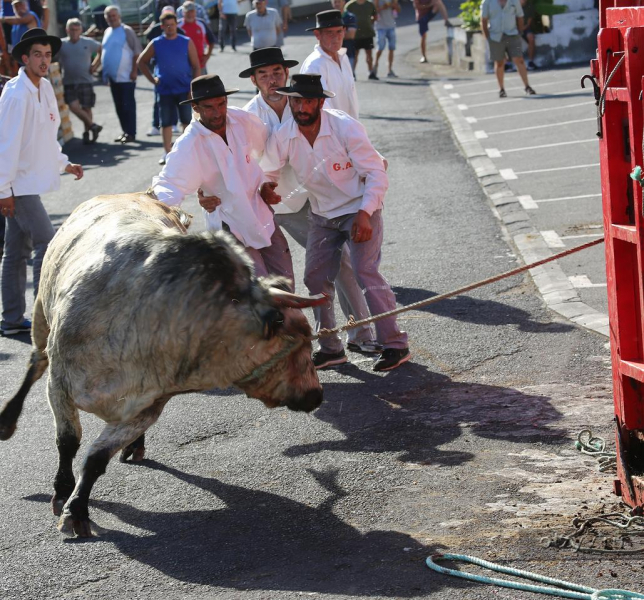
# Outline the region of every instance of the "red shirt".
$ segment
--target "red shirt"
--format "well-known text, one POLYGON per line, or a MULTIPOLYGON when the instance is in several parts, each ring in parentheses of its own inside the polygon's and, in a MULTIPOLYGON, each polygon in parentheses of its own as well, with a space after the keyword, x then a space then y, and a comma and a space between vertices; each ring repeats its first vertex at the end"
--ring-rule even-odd
POLYGON ((205 25, 198 20, 191 23, 186 23, 184 19, 179 22, 179 26, 184 31, 186 36, 192 40, 196 48, 201 68, 205 67, 205 61, 204 59, 206 39, 207 39, 205 25))

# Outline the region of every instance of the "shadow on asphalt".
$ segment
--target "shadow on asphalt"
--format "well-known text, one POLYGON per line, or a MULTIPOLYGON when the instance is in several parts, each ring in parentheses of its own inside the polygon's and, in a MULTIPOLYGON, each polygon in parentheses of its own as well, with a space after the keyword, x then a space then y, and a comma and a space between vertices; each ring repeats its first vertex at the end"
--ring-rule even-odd
MULTIPOLYGON (((443 317, 474 324, 495 326, 502 325, 516 325, 520 331, 536 333, 557 333, 566 332, 576 329, 572 325, 554 322, 543 323, 533 320, 528 312, 500 302, 478 299, 467 296, 456 296, 428 306, 414 309, 423 312, 428 312, 443 317)), ((392 286, 398 303, 407 305, 437 296, 437 293, 421 289, 397 286, 392 286)))
POLYGON ((406 117, 400 117, 380 115, 364 114, 361 116, 361 120, 378 120, 391 121, 414 122, 425 122, 427 123, 436 121, 434 119, 428 118, 406 117))
POLYGON ((343 440, 326 440, 290 447, 283 453, 290 458, 328 451, 353 452, 398 453, 397 461, 451 467, 463 464, 473 459, 475 454, 443 448, 461 436, 494 439, 520 443, 540 443, 547 439, 550 444, 569 444, 568 430, 553 426, 562 416, 553 406, 549 397, 524 393, 517 389, 452 381, 448 376, 431 371, 421 365, 410 362, 383 377, 349 364, 342 365, 336 368, 345 377, 342 383, 324 383, 325 400, 312 416, 329 424, 345 436, 343 440), (358 384, 345 381, 353 375, 358 384))
MULTIPOLYGON (((228 484, 216 479, 189 474, 151 460, 144 460, 139 467, 161 471, 212 495, 212 507, 201 510, 150 512, 126 504, 92 499, 89 506, 111 513, 123 522, 146 531, 144 536, 104 529, 100 537, 88 541, 114 544, 122 554, 179 581, 242 590, 294 591, 356 596, 390 596, 412 598, 449 586, 455 588, 472 588, 470 584, 435 574, 424 566, 426 556, 445 549, 440 545, 424 546, 408 535, 397 531, 380 530, 363 533, 333 513, 334 504, 347 493, 337 484, 337 471, 308 472, 331 494, 320 506, 309 506, 277 494, 228 484)), ((38 494, 25 498, 32 501, 49 502, 49 496, 38 494)), ((207 498, 201 504, 208 506, 207 498)))
POLYGON ((71 162, 76 162, 82 164, 84 169, 91 170, 91 167, 113 165, 132 158, 132 151, 136 149, 138 157, 138 152, 147 148, 161 148, 162 144, 160 140, 156 142, 140 139, 128 144, 122 144, 100 138, 96 143, 88 145, 83 145, 80 140, 76 139, 69 142, 65 145, 65 152, 68 156, 71 162))

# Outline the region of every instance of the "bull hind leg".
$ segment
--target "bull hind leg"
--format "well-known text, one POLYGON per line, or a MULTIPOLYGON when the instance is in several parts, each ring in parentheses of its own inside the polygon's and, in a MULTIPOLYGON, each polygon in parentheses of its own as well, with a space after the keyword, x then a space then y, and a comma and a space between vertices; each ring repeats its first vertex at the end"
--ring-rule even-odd
POLYGON ((133 442, 129 444, 122 450, 119 458, 120 462, 126 462, 131 456, 131 462, 138 462, 142 461, 145 455, 145 434, 143 433, 133 442))
POLYGON ((73 471, 73 461, 80 445, 82 430, 78 410, 69 396, 63 390, 54 377, 50 377, 47 390, 49 403, 56 423, 56 443, 59 456, 58 469, 54 481, 54 494, 51 501, 53 513, 57 516, 61 515, 63 507, 73 492, 76 483, 73 471))
POLYGON ((141 439, 145 431, 157 420, 170 396, 159 399, 153 404, 127 423, 111 424, 106 425, 98 439, 93 443, 89 450, 81 471, 81 475, 71 496, 63 508, 59 523, 58 528, 64 535, 83 537, 92 537, 92 523, 89 518, 88 503, 93 486, 100 476, 104 474, 110 460, 119 450, 128 446, 141 439))

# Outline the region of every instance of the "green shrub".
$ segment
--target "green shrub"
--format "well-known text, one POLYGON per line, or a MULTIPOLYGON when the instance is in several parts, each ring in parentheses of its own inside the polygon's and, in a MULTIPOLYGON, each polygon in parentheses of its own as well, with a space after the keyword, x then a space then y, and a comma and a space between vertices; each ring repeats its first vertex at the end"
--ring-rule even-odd
POLYGON ((471 31, 479 31, 481 28, 481 0, 468 0, 460 5, 461 12, 459 15, 459 19, 461 20, 463 29, 471 31))

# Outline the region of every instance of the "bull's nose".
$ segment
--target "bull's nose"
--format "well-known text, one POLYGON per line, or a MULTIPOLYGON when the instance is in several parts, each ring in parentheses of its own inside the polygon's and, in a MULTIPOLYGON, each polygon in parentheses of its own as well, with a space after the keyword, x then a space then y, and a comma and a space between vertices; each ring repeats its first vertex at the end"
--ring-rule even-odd
POLYGON ((301 411, 310 412, 319 407, 323 399, 323 392, 321 388, 316 389, 310 389, 301 397, 288 402, 287 405, 289 409, 296 411, 301 411))

